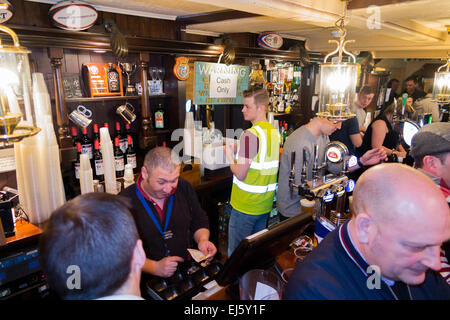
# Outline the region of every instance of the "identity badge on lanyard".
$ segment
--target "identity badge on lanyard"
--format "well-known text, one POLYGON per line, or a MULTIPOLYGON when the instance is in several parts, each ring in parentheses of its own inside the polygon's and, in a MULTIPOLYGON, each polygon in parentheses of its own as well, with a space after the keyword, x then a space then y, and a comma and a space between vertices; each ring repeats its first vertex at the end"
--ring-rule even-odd
POLYGON ((169 200, 165 222, 164 230, 158 220, 149 206, 147 202, 142 194, 138 188, 136 183, 136 189, 138 197, 145 209, 148 214, 161 235, 163 240, 164 240, 165 254, 167 256, 169 255, 169 251, 167 245, 167 241, 173 237, 173 233, 171 230, 167 230, 168 224, 170 220, 173 204, 173 200, 174 194, 170 195, 169 200))

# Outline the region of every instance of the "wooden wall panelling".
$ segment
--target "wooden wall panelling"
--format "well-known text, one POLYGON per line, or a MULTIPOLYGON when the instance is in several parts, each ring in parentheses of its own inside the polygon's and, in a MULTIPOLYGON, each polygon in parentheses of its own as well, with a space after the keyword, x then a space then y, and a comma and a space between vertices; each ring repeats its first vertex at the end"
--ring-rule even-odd
POLYGON ((118 14, 114 14, 115 20, 115 22, 120 31, 123 35, 131 35, 130 31, 128 27, 128 17, 124 15, 118 14))
POLYGON ((20 24, 24 25, 25 23, 25 21, 24 0, 11 0, 9 1, 14 8, 14 15, 9 22, 13 24, 20 24))
POLYGON ((22 24, 31 26, 46 27, 53 27, 48 17, 48 12, 52 5, 48 4, 44 4, 35 2, 24 1, 24 20, 22 24))
POLYGON ((141 18, 139 20, 139 34, 143 37, 150 37, 151 35, 151 24, 149 19, 145 19, 141 18))
POLYGON ((166 100, 166 111, 168 114, 168 118, 169 128, 175 129, 184 127, 184 119, 183 121, 183 125, 181 125, 181 121, 180 119, 184 112, 180 112, 179 108, 178 91, 178 80, 173 72, 173 68, 175 63, 174 56, 169 55, 164 57, 163 66, 165 68, 164 89, 165 94, 166 93, 170 95, 166 100))
POLYGON ((17 182, 16 175, 16 171, 10 171, 12 172, 8 172, 0 173, 0 188, 2 189, 6 186, 16 189, 17 189, 17 182))
POLYGON ((62 69, 63 73, 75 73, 79 74, 80 70, 80 68, 78 64, 78 55, 76 51, 74 50, 64 50, 64 54, 63 65, 62 69))
POLYGON ((126 16, 127 22, 127 35, 130 36, 141 36, 140 31, 140 17, 130 16, 126 16))

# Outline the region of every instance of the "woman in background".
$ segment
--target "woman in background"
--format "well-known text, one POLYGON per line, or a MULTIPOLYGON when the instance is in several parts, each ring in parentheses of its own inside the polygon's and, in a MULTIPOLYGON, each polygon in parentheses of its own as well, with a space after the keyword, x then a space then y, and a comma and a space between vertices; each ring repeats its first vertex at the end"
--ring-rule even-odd
MULTIPOLYGON (((375 148, 383 148, 387 155, 390 156, 394 153, 400 157, 406 157, 406 152, 400 142, 400 138, 398 132, 395 131, 393 127, 393 118, 395 110, 395 105, 393 102, 377 116, 370 124, 363 138, 362 146, 356 150, 359 157, 369 150, 375 148)), ((401 99, 397 105, 401 106, 401 99)), ((407 111, 410 106, 407 102, 407 111)), ((396 114, 400 114, 399 109, 396 114)))

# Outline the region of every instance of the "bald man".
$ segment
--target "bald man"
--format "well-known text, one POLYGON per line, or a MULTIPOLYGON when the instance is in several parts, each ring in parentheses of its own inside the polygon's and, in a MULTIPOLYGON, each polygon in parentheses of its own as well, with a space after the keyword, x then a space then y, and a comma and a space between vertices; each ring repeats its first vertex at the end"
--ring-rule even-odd
POLYGON ((424 174, 410 167, 401 164, 387 163, 370 168, 360 177, 356 185, 353 196, 353 218, 326 236, 317 248, 302 262, 298 264, 291 275, 283 299, 330 299, 399 300, 450 299, 450 287, 437 271, 441 268, 439 255, 441 243, 450 238, 450 210, 439 188, 424 174))

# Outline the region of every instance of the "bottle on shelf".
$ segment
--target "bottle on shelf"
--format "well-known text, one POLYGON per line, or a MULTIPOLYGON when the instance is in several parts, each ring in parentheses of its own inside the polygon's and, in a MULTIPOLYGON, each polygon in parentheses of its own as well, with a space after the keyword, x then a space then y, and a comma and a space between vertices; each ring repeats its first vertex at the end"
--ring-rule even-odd
POLYGON ((103 158, 100 149, 100 144, 98 139, 94 140, 94 152, 93 156, 94 162, 94 175, 96 180, 103 181, 104 179, 104 167, 103 158))
POLYGON ((284 101, 282 96, 280 96, 278 100, 277 112, 280 113, 284 113, 285 109, 285 101, 284 101))
POLYGON ((115 141, 114 151, 115 165, 116 177, 123 177, 124 173, 124 168, 125 164, 124 157, 124 153, 121 151, 119 139, 118 137, 115 137, 114 141, 115 141))
POLYGON ((131 130, 130 124, 126 123, 125 126, 125 135, 127 138, 127 144, 128 142, 128 136, 132 137, 131 138, 131 142, 134 148, 134 145, 135 137, 132 131, 131 130))
POLYGON ((291 85, 291 89, 294 90, 299 88, 300 87, 301 79, 301 66, 297 65, 294 65, 293 80, 291 85))
POLYGON ((109 126, 108 122, 105 122, 104 125, 104 127, 109 128, 109 126))
POLYGON ((78 136, 78 132, 77 127, 73 126, 72 125, 71 129, 73 144, 73 146, 76 146, 76 143, 79 142, 81 143, 81 139, 78 136))
POLYGON ((119 139, 120 148, 123 153, 126 153, 127 147, 127 136, 123 134, 122 133, 121 129, 120 122, 117 121, 116 124, 116 133, 115 137, 118 137, 119 139))
POLYGON ((84 128, 82 132, 81 145, 81 153, 86 154, 88 154, 90 160, 91 159, 93 158, 93 151, 92 140, 88 137, 87 132, 87 128, 84 128))
POLYGON ((130 124, 126 123, 125 126, 125 134, 128 138, 128 136, 132 136, 132 134, 130 124))
POLYGON ((95 123, 93 125, 93 138, 94 142, 96 140, 100 141, 100 138, 98 125, 99 124, 95 123))
POLYGON ((164 114, 164 110, 161 103, 160 103, 156 111, 155 112, 154 118, 155 120, 155 128, 158 129, 164 129, 165 127, 164 114))
POLYGON ((285 88, 285 92, 290 92, 292 83, 293 82, 294 68, 292 64, 288 64, 285 69, 287 71, 285 71, 286 73, 284 81, 285 88))
POLYGON ((107 71, 107 79, 109 92, 113 93, 114 92, 120 92, 120 80, 118 71, 116 69, 112 63, 109 63, 109 67, 107 71))
POLYGON ((76 159, 73 163, 75 179, 78 180, 80 179, 79 171, 80 169, 80 162, 81 148, 81 144, 80 142, 76 142, 77 153, 77 157, 76 159))
MULTIPOLYGON (((99 148, 101 148, 100 143, 100 141, 99 128, 97 123, 94 123, 93 126, 93 141, 98 140, 99 142, 99 148)), ((95 150, 95 146, 94 144, 94 148, 95 150)))
POLYGON ((128 142, 128 147, 126 151, 126 165, 130 165, 134 172, 137 166, 136 153, 136 152, 133 146, 132 139, 130 135, 127 136, 128 142))
POLYGON ((284 123, 284 127, 283 136, 283 146, 285 142, 288 135, 288 125, 285 121, 284 123))

